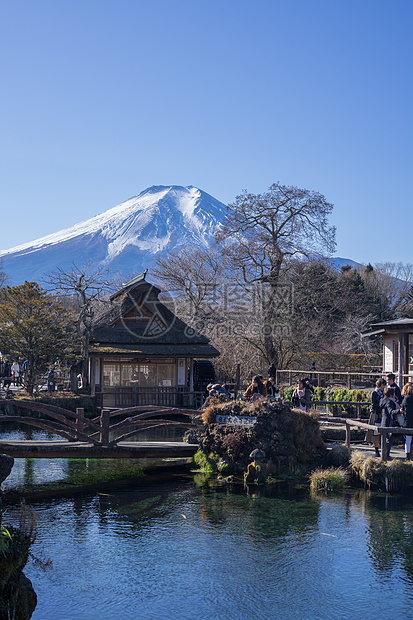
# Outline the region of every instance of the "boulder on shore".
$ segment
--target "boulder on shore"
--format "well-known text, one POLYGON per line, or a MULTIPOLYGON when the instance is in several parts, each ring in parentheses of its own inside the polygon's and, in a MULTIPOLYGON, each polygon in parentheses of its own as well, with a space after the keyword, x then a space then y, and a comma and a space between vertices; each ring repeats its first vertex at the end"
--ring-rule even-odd
POLYGON ((265 469, 270 474, 292 471, 299 473, 305 473, 324 463, 326 452, 326 447, 322 439, 317 416, 312 413, 302 412, 276 401, 271 402, 264 398, 251 403, 236 401, 212 404, 205 413, 203 419, 208 421, 200 435, 199 440, 201 450, 207 454, 211 453, 225 462, 231 471, 246 471, 253 450, 261 450, 265 455, 265 469), (215 420, 217 416, 251 416, 257 419, 251 426, 238 426, 234 424, 216 424, 215 420))
POLYGON ((4 480, 10 475, 12 468, 14 464, 14 458, 8 455, 2 454, 0 454, 0 486, 4 480))

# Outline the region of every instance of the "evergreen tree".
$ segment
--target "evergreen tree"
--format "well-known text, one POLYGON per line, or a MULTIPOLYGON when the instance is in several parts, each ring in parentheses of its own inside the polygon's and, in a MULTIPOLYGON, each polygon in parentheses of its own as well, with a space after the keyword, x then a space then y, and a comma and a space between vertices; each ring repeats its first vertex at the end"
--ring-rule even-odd
POLYGON ((41 289, 37 283, 26 281, 23 285, 15 286, 5 286, 0 293, 0 340, 2 349, 23 361, 27 360, 27 370, 24 377, 25 386, 29 394, 32 394, 35 385, 36 375, 45 372, 48 366, 57 359, 61 360, 74 344, 75 334, 73 316, 71 312, 63 308, 61 304, 57 303, 52 295, 41 289))

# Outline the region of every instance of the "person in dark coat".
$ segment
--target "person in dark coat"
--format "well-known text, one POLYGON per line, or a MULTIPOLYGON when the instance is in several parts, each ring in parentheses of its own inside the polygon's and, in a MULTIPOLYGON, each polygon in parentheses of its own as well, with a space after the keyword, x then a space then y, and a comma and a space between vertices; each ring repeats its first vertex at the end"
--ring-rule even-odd
POLYGON ((307 377, 303 379, 305 387, 310 390, 311 393, 314 394, 315 390, 313 385, 309 377, 307 377))
POLYGON ((308 411, 311 406, 311 392, 305 385, 304 380, 299 380, 295 389, 292 395, 292 407, 300 409, 304 411, 308 411))
POLYGON ((47 388, 49 392, 51 392, 55 391, 56 381, 55 375, 53 366, 51 367, 48 374, 47 379, 47 388))
POLYGON ((275 382, 276 378, 276 372, 277 372, 274 364, 273 362, 268 370, 268 378, 273 378, 275 382))
POLYGON ((392 372, 387 375, 387 380, 388 386, 394 389, 395 393, 395 397, 399 405, 401 404, 403 398, 402 397, 401 391, 399 387, 395 382, 395 376, 392 372))
MULTIPOLYGON (((384 389, 386 385, 386 381, 383 379, 378 379, 376 382, 376 388, 371 394, 371 402, 369 424, 378 427, 381 425, 381 413, 380 402, 384 395, 384 389)), ((380 436, 377 431, 374 431, 374 435, 370 429, 366 436, 366 441, 372 441, 377 456, 380 456, 380 436)))
POLYGON ((280 398, 279 390, 277 386, 276 385, 274 377, 270 377, 264 384, 267 390, 267 394, 269 397, 276 398, 280 398))
POLYGON ((10 388, 12 380, 11 369, 11 362, 8 360, 6 360, 3 367, 3 373, 2 371, 3 381, 3 388, 6 390, 10 388))
MULTIPOLYGON (((405 428, 413 428, 413 384, 411 383, 407 386, 407 390, 402 402, 401 406, 401 410, 405 417, 405 428)), ((410 452, 411 448, 412 436, 407 434, 405 437, 405 448, 406 460, 410 460, 410 452)))
POLYGON ((244 395, 245 398, 253 400, 253 399, 261 397, 267 397, 267 390, 262 380, 261 376, 256 375, 253 379, 252 383, 248 387, 244 395))
MULTIPOLYGON (((393 388, 387 387, 384 391, 384 395, 379 404, 382 414, 381 423, 381 427, 387 427, 396 426, 395 416, 400 409, 397 402, 395 398, 395 392, 393 388)), ((392 444, 392 434, 387 432, 386 436, 386 440, 387 458, 389 457, 392 444)))

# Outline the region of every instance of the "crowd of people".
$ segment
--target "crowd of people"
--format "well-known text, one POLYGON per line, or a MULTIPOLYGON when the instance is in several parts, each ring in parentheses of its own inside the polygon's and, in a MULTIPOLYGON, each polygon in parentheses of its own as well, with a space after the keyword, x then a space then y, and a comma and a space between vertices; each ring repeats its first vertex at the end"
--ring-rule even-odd
POLYGON ((0 364, 0 387, 7 391, 9 390, 11 385, 18 386, 22 385, 24 373, 27 368, 26 363, 20 364, 18 360, 11 361, 5 358, 0 364))
MULTIPOLYGON (((250 401, 254 401, 259 398, 281 399, 279 390, 276 384, 275 375, 275 368, 272 364, 268 372, 268 378, 266 381, 262 375, 257 375, 253 377, 251 382, 243 394, 243 398, 250 401)), ((223 384, 217 383, 207 385, 208 395, 202 407, 204 408, 210 403, 212 399, 229 400, 234 397, 233 396, 230 391, 229 385, 225 383, 223 384)))
MULTIPOLYGON (((386 379, 381 378, 376 381, 376 387, 371 396, 371 403, 369 423, 377 427, 400 427, 413 428, 413 382, 409 382, 404 385, 402 389, 395 383, 395 374, 389 373, 386 379)), ((372 438, 372 442, 377 456, 380 456, 380 436, 379 431, 375 431, 372 438)), ((412 435, 405 435, 405 448, 406 460, 410 460, 410 454, 412 435)), ((389 457, 393 439, 392 433, 386 433, 386 447, 387 457, 389 457)))
MULTIPOLYGON (((276 370, 273 363, 268 370, 268 379, 264 380, 263 375, 255 375, 245 391, 243 392, 242 397, 247 400, 254 401, 260 398, 281 399, 280 391, 276 383, 276 370)), ((303 411, 308 411, 311 407, 311 397, 314 392, 314 388, 309 377, 298 380, 292 396, 292 406, 303 411)), ((207 386, 208 395, 201 408, 205 408, 210 403, 212 399, 227 400, 233 398, 228 384, 215 383, 207 386)))

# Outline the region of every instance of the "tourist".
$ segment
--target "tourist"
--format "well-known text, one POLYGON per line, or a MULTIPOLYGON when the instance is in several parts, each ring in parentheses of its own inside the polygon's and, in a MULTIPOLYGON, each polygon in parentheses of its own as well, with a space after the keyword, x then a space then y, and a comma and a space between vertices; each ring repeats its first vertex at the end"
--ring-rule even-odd
MULTIPOLYGON (((413 428, 413 384, 410 382, 403 387, 402 393, 405 392, 404 397, 401 406, 401 410, 404 415, 405 419, 404 427, 411 429, 413 428)), ((405 450, 406 460, 410 460, 410 456, 412 437, 411 435, 405 435, 405 450)))
POLYGON ((207 398, 205 400, 201 408, 202 409, 204 409, 212 403, 212 401, 216 400, 217 399, 219 395, 217 391, 211 387, 211 389, 209 389, 207 398))
POLYGON ((49 372, 47 378, 47 389, 50 393, 55 391, 56 381, 54 369, 54 367, 50 367, 49 372))
MULTIPOLYGON (((376 388, 371 394, 371 402, 369 424, 380 428, 382 415, 381 413, 380 402, 384 395, 384 389, 386 385, 386 381, 383 379, 378 379, 376 382, 376 388)), ((375 450, 376 456, 380 456, 380 436, 378 431, 374 431, 374 435, 369 429, 366 436, 366 441, 372 441, 375 450)))
POLYGON ((243 396, 247 399, 254 400, 258 398, 267 396, 267 390, 264 384, 260 375, 256 375, 253 379, 252 383, 248 387, 243 396))
POLYGON ((11 363, 8 359, 4 362, 2 374, 3 378, 3 388, 6 390, 10 388, 12 380, 11 371, 11 363))
POLYGON ((407 382, 403 387, 401 391, 402 398, 407 395, 409 387, 413 385, 413 383, 411 382, 407 382))
MULTIPOLYGON (((384 388, 384 395, 379 404, 382 413, 381 422, 381 427, 389 427, 396 426, 397 424, 395 417, 400 408, 395 397, 395 390, 390 387, 384 388)), ((387 458, 389 457, 392 444, 392 433, 386 433, 386 452, 387 458)))
POLYGON ((316 371, 316 364, 314 360, 311 364, 310 369, 310 379, 313 380, 313 373, 312 375, 311 371, 316 371))
POLYGON ((212 385, 212 389, 216 391, 219 395, 222 395, 229 399, 231 398, 231 396, 229 392, 225 386, 219 383, 212 385))
POLYGON ((268 378, 273 378, 275 382, 276 380, 276 368, 274 364, 273 362, 268 370, 268 378))
POLYGON ((297 380, 297 386, 294 390, 292 397, 292 406, 303 411, 308 411, 311 406, 311 392, 306 386, 303 380, 297 380))
POLYGON ((271 376, 264 384, 266 388, 267 392, 267 396, 273 398, 280 398, 279 389, 276 385, 275 379, 271 376))
POLYGON ((401 391, 399 387, 395 382, 395 376, 393 373, 389 373, 388 375, 387 373, 387 380, 388 386, 394 389, 395 393, 395 397, 399 405, 401 404, 402 400, 402 396, 401 391))
POLYGON ((314 388, 312 383, 309 377, 307 377, 303 379, 304 384, 307 389, 309 389, 312 394, 314 394, 314 388))
POLYGON ((11 373, 13 384, 18 387, 20 380, 20 368, 19 364, 16 359, 12 364, 11 369, 11 373))

